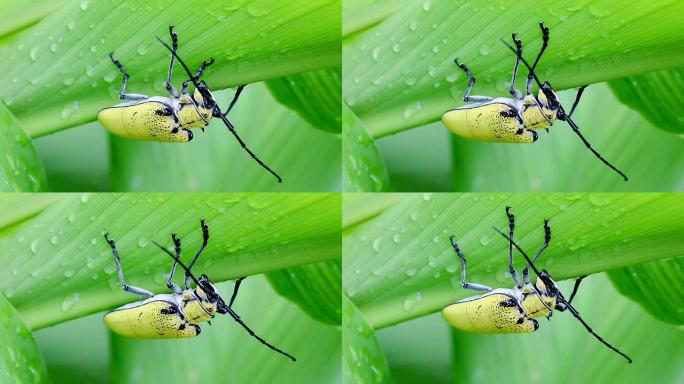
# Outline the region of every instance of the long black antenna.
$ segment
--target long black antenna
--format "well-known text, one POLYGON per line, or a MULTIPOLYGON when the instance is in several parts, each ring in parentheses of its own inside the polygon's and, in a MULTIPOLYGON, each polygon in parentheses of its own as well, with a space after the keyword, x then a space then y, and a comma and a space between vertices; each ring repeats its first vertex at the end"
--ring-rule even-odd
POLYGON ((297 361, 295 357, 269 343, 265 340, 259 336, 252 330, 241 320, 240 316, 229 307, 226 307, 227 311, 233 319, 241 325, 249 334, 268 347, 273 350, 289 358, 293 361, 297 361))
MULTIPOLYGON (((566 306, 573 315, 585 328, 592 335, 603 344, 626 359, 630 363, 632 363, 632 359, 622 352, 610 344, 597 334, 593 330, 580 316, 578 311, 567 301, 559 290, 558 293, 558 297, 566 306)), ((520 246, 512 239, 495 227, 492 228, 509 241, 524 257, 537 276, 541 279, 541 274, 532 261, 520 246)))
MULTIPOLYGON (((600 155, 580 132, 579 128, 569 115, 566 114, 562 105, 559 101, 559 119, 564 120, 569 124, 573 132, 577 134, 588 149, 607 166, 619 174, 626 181, 628 181, 628 177, 621 171, 600 155)), ((519 57, 528 70, 530 74, 534 79, 538 86, 542 89, 543 85, 527 61, 510 45, 501 38, 502 43, 505 45, 519 57)), ((535 94, 534 96, 536 101, 539 102, 535 94)))
POLYGON ((274 176, 275 176, 278 182, 282 183, 282 178, 254 154, 246 145, 237 132, 232 124, 222 112, 218 105, 207 91, 207 94, 201 92, 201 89, 190 69, 178 55, 175 51, 170 48, 163 40, 158 37, 155 38, 173 54, 189 76, 196 89, 199 89, 203 97, 209 99, 213 105, 213 115, 220 118, 229 130, 235 137, 244 150, 261 166, 274 176))

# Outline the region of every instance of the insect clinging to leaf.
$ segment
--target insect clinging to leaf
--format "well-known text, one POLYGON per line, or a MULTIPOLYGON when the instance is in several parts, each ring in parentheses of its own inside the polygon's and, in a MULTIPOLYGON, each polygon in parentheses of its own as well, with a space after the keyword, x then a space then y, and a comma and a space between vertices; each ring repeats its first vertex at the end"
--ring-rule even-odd
POLYGON ((180 143, 192 141, 193 137, 191 129, 198 128, 204 129, 213 117, 220 119, 245 151, 262 167, 274 176, 278 182, 282 182, 281 177, 261 160, 249 149, 227 117, 244 89, 245 85, 240 85, 224 112, 219 107, 208 85, 201 78, 206 68, 215 63, 213 58, 203 62, 194 74, 178 55, 178 36, 170 25, 169 30, 172 42, 171 47, 166 43, 157 37, 160 43, 170 51, 171 55, 165 86, 166 90, 170 93, 170 97, 150 96, 125 92, 129 76, 125 68, 112 52, 109 56, 111 60, 123 75, 123 79, 119 93, 119 99, 129 101, 100 110, 97 117, 100 123, 113 134, 130 139, 180 143), (190 78, 183 82, 180 94, 171 83, 174 64, 176 59, 190 78), (194 87, 194 92, 190 94, 188 88, 191 83, 194 87))
POLYGON ((501 40, 505 45, 515 53, 516 58, 509 90, 511 98, 502 97, 476 96, 470 94, 476 80, 468 67, 456 58, 454 63, 464 71, 469 81, 463 100, 471 103, 445 112, 442 117, 443 124, 454 133, 466 139, 510 143, 534 143, 538 138, 537 130, 550 128, 556 120, 565 121, 591 152, 607 166, 616 172, 627 182, 627 176, 598 153, 583 135, 571 117, 577 106, 586 86, 581 86, 578 91, 575 100, 569 113, 562 106, 554 89, 548 81, 541 83, 534 71, 548 45, 549 37, 549 30, 542 21, 540 25, 543 40, 540 50, 531 66, 522 55, 522 43, 514 32, 511 36, 516 48, 501 40), (521 61, 529 71, 527 79, 525 96, 514 87, 521 61), (532 92, 533 81, 539 86, 538 96, 532 92))
POLYGON ((447 306, 442 311, 443 316, 450 325, 462 331, 484 333, 525 333, 534 332, 539 328, 539 324, 535 318, 544 317, 550 318, 554 310, 562 312, 567 310, 584 326, 586 330, 606 346, 623 357, 631 364, 631 358, 607 342, 586 323, 572 304, 581 282, 587 276, 581 276, 576 279, 570 298, 566 299, 549 273, 545 270, 539 271, 534 263, 551 242, 551 231, 548 220, 544 220, 544 243, 531 260, 514 240, 515 218, 509 206, 505 208, 510 231, 508 235, 495 228, 493 228, 509 242, 509 271, 516 285, 512 289, 500 288, 494 289, 485 285, 467 282, 466 259, 455 240, 454 235, 450 237, 452 247, 459 259, 461 267, 461 284, 464 288, 484 292, 478 296, 469 297, 447 306), (527 263, 523 271, 521 280, 513 265, 513 248, 523 255, 527 263), (536 284, 531 284, 529 272, 530 267, 537 277, 536 284))
POLYGON ((113 331, 126 337, 146 339, 170 339, 195 337, 201 333, 200 323, 209 322, 218 314, 228 314, 252 336, 264 345, 294 361, 295 357, 272 345, 252 331, 235 311, 233 305, 244 277, 237 279, 229 303, 225 302, 210 279, 204 273, 198 278, 190 271, 209 242, 209 230, 204 220, 200 220, 204 240, 188 267, 180 260, 181 250, 181 240, 173 233, 172 238, 175 252, 173 253, 160 244, 152 242, 174 260, 166 285, 173 292, 169 294, 156 294, 145 289, 126 284, 116 244, 106 232, 104 236, 112 251, 121 287, 124 291, 144 297, 144 300, 131 303, 111 311, 105 315, 104 322, 113 331), (185 272, 184 290, 173 282, 173 277, 178 264, 185 272), (195 282, 195 287, 191 288, 191 282, 195 282))

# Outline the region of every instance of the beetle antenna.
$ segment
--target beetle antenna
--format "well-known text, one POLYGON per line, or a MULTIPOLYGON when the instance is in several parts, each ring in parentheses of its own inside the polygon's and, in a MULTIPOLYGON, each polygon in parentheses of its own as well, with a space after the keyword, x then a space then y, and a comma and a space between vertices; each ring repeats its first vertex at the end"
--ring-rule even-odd
POLYGON ((261 166, 274 176, 275 176, 278 182, 282 182, 282 178, 274 171, 261 160, 249 149, 245 143, 241 138, 230 121, 227 118, 227 117, 220 113, 220 110, 218 107, 214 107, 219 110, 219 113, 215 116, 221 119, 229 130, 234 136, 245 151, 261 166))
POLYGON ((252 336, 258 340, 269 348, 287 357, 293 361, 297 361, 295 357, 274 346, 259 336, 245 324, 237 313, 233 311, 230 307, 227 307, 227 313, 237 322, 252 336))
MULTIPOLYGON (((177 59, 188 75, 193 84, 196 88, 200 88, 193 74, 185 63, 175 51, 166 43, 160 38, 156 35, 156 39, 173 54, 173 56, 177 59)), ((210 96, 209 98, 212 102, 214 101, 210 96)))
MULTIPOLYGON (((593 330, 580 316, 578 311, 567 301, 559 290, 558 295, 559 300, 565 304, 567 308, 572 314, 585 328, 592 335, 603 344, 615 352, 626 358, 629 363, 632 363, 632 359, 622 352, 610 344, 597 334, 593 330)), ((512 239, 495 227, 493 229, 507 239, 524 257, 537 276, 541 279, 541 274, 532 261, 520 246, 512 239)))
POLYGON ((628 177, 621 171, 600 155, 591 145, 588 141, 582 134, 575 122, 567 115, 566 115, 561 106, 561 111, 563 119, 569 124, 571 128, 578 136, 588 149, 599 159, 606 165, 613 170, 623 177, 624 181, 628 181, 628 177))

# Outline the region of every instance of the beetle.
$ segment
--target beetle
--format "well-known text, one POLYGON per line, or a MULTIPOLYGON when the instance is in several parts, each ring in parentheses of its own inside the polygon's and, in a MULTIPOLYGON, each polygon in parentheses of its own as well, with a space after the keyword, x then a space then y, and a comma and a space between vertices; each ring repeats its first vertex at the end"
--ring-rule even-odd
POLYGON ((121 137, 137 140, 146 140, 166 142, 189 142, 194 138, 191 129, 198 128, 204 129, 212 118, 219 118, 234 136, 243 149, 261 166, 274 176, 280 183, 283 179, 252 152, 241 138, 227 117, 246 85, 240 85, 225 112, 220 109, 208 85, 200 79, 207 67, 214 63, 214 59, 205 60, 194 74, 189 69, 177 53, 178 43, 178 36, 173 30, 174 26, 169 26, 172 44, 171 48, 161 39, 157 38, 171 53, 165 88, 170 93, 170 97, 150 96, 125 92, 129 76, 125 68, 112 52, 108 56, 124 77, 119 92, 119 99, 129 101, 99 110, 97 117, 99 122, 110 132, 121 137), (180 63, 190 78, 183 82, 180 94, 171 83, 175 59, 180 63), (191 82, 194 86, 194 92, 190 94, 188 89, 191 82))
POLYGON ((571 304, 582 281, 587 276, 581 276, 576 279, 570 298, 566 300, 553 278, 546 270, 539 271, 534 263, 549 244, 552 237, 548 219, 544 220, 545 241, 531 260, 514 240, 515 218, 509 207, 505 207, 509 225, 509 235, 505 234, 496 228, 493 228, 509 241, 509 271, 516 285, 512 289, 500 288, 494 289, 485 285, 466 282, 466 260, 457 243, 454 236, 450 236, 451 244, 460 261, 461 271, 460 281, 463 288, 484 292, 478 296, 469 297, 447 306, 443 309, 442 314, 446 321, 453 327, 466 332, 489 333, 525 333, 534 332, 539 328, 539 324, 535 318, 545 317, 550 318, 554 310, 561 312, 568 311, 595 337, 603 344, 626 359, 631 364, 632 359, 599 336, 580 316, 578 311, 571 304), (513 251, 514 246, 523 256, 527 262, 523 272, 522 282, 513 265, 513 251), (530 283, 529 268, 531 268, 537 276, 536 284, 530 283))
POLYGON ((134 302, 115 309, 104 315, 104 322, 113 332, 127 337, 145 339, 170 339, 196 337, 201 331, 199 324, 203 322, 210 322, 216 314, 228 314, 252 336, 269 348, 295 361, 295 357, 274 346, 256 334, 246 325, 232 307, 244 277, 237 279, 229 303, 225 302, 210 279, 204 273, 197 279, 191 270, 208 243, 209 235, 208 226, 202 218, 201 223, 203 241, 188 267, 180 260, 181 242, 177 235, 172 233, 175 254, 153 240, 155 245, 174 259, 166 285, 173 292, 169 294, 156 294, 143 288, 127 285, 125 282, 118 251, 115 243, 106 232, 104 236, 112 251, 121 287, 126 292, 145 297, 145 300, 134 302), (185 271, 184 290, 172 281, 177 265, 185 271), (191 281, 195 283, 194 290, 190 285, 191 281))
POLYGON ((504 44, 516 54, 516 58, 509 90, 511 98, 502 97, 494 98, 487 96, 471 96, 471 92, 476 80, 468 67, 456 58, 453 62, 464 71, 469 80, 463 101, 471 103, 448 111, 442 115, 443 124, 454 133, 466 139, 510 143, 534 143, 538 138, 537 129, 548 129, 557 120, 565 121, 591 152, 606 165, 628 181, 627 176, 598 153, 585 138, 571 117, 574 112, 587 85, 579 87, 572 109, 567 113, 561 104, 555 91, 548 81, 541 83, 534 71, 548 45, 549 37, 549 29, 541 21, 540 26, 542 33, 542 46, 532 66, 522 56, 522 42, 517 38, 517 34, 513 33, 512 38, 515 48, 502 40, 504 44), (525 96, 514 87, 521 60, 529 71, 526 86, 525 96), (533 79, 539 87, 538 96, 532 93, 533 79))

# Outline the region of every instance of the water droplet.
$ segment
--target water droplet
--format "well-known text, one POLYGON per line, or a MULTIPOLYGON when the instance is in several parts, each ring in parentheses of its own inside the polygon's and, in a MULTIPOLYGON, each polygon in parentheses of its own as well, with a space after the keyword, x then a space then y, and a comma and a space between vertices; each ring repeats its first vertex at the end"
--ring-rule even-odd
POLYGON ((31 60, 35 62, 37 59, 38 47, 33 47, 30 51, 29 55, 31 60))
POLYGON ((414 20, 412 21, 411 21, 409 25, 409 29, 412 31, 415 31, 417 28, 417 22, 418 21, 414 20))
POLYGON ((423 2, 422 7, 425 12, 429 11, 431 7, 431 1, 429 0, 427 0, 423 2))
POLYGON ((81 202, 85 204, 86 203, 88 202, 90 198, 90 194, 88 193, 82 193, 80 197, 81 202))
POLYGON ((29 247, 32 253, 35 254, 37 253, 38 239, 33 239, 35 240, 32 240, 29 247))
POLYGON ((95 73, 94 68, 90 65, 86 65, 86 75, 89 77, 93 77, 95 73))
POLYGON ((73 20, 69 20, 67 24, 67 29, 70 30, 74 30, 75 26, 75 22, 73 20))
POLYGON ((97 47, 94 45, 90 47, 90 51, 93 53, 95 53, 97 51, 97 47))
POLYGON ((50 238, 50 242, 54 245, 58 244, 59 240, 58 236, 56 235, 55 235, 50 238))
POLYGON ((413 309, 417 303, 421 301, 422 299, 422 295, 419 291, 418 293, 408 296, 405 300, 403 305, 404 309, 404 310, 409 311, 413 309))
POLYGON ((83 0, 80 4, 80 8, 82 11, 86 11, 89 5, 89 1, 87 0, 83 0))
POLYGON ((143 247, 143 248, 147 246, 149 244, 149 240, 148 239, 144 237, 140 237, 138 241, 138 246, 143 247))
POLYGON ((484 246, 488 245, 490 243, 491 239, 491 237, 485 234, 482 234, 480 238, 480 244, 484 246))
POLYGON ((483 44, 480 48, 479 52, 480 52, 481 55, 487 55, 490 51, 491 47, 485 44, 483 44))
POLYGON ((68 312, 73 309, 75 305, 79 302, 80 298, 79 294, 75 293, 65 299, 62 303, 62 309, 64 312, 68 312))
POLYGON ((417 269, 415 268, 410 268, 406 270, 405 274, 409 277, 415 276, 417 272, 417 269))
POLYGON ((379 237, 375 239, 372 244, 373 249, 377 252, 379 252, 380 248, 380 244, 382 240, 381 237, 379 237))
POLYGON ((63 82, 64 85, 68 86, 74 83, 74 79, 72 78, 64 78, 62 82, 63 82))
POLYGON ((79 103, 78 101, 74 101, 64 106, 61 112, 61 115, 62 119, 68 119, 74 112, 78 111, 79 107, 79 103))
POLYGON ((380 47, 377 47, 372 50, 372 54, 371 55, 373 60, 377 62, 378 60, 379 62, 380 47))
POLYGON ((148 49, 146 45, 144 44, 140 44, 137 49, 137 53, 142 56, 146 54, 148 49))
POLYGON ((63 274, 65 277, 69 278, 74 276, 75 275, 75 271, 73 270, 66 270, 63 274))
POLYGON ((408 78, 405 80, 405 84, 409 86, 411 86, 415 85, 417 81, 416 78, 408 78))
POLYGON ((395 243, 399 243, 401 239, 401 238, 400 234, 396 233, 398 234, 393 235, 392 239, 395 243))
POLYGON ((395 53, 399 53, 400 51, 400 46, 398 43, 393 45, 392 49, 395 53))

